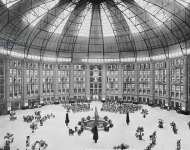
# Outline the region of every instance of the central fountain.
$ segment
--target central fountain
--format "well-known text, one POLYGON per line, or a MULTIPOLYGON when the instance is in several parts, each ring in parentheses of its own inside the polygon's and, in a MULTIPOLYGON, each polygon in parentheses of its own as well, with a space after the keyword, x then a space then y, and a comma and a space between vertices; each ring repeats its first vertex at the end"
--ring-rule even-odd
POLYGON ((85 119, 84 116, 81 120, 80 122, 79 120, 78 126, 79 124, 82 128, 86 130, 90 130, 91 132, 91 129, 95 126, 97 126, 97 129, 100 130, 108 131, 110 130, 108 129, 113 127, 112 121, 106 116, 105 115, 102 119, 99 115, 98 112, 97 107, 95 107, 94 115, 93 117, 89 116, 88 115, 85 119))

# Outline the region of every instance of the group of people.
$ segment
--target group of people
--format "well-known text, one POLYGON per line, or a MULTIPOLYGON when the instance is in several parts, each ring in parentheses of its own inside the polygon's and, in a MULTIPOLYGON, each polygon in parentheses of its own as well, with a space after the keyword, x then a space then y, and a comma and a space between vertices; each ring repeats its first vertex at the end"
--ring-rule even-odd
POLYGON ((63 104, 63 106, 66 110, 70 110, 75 113, 76 112, 86 112, 91 110, 90 105, 90 103, 71 103, 69 104, 63 104))
POLYGON ((13 143, 14 139, 14 134, 10 133, 7 133, 4 137, 5 144, 4 145, 2 148, 0 146, 0 150, 11 150, 10 145, 13 143))
POLYGON ((42 115, 41 112, 42 111, 36 111, 34 117, 33 115, 34 121, 31 123, 30 128, 32 129, 32 133, 34 133, 34 132, 37 128, 38 123, 40 123, 40 126, 43 126, 44 122, 52 118, 55 118, 55 115, 53 113, 49 114, 42 115))
POLYGON ((146 150, 151 150, 156 144, 157 135, 156 137, 157 134, 156 131, 154 131, 153 134, 152 133, 149 137, 151 141, 145 149, 146 150))
POLYGON ((35 141, 32 145, 30 143, 30 136, 27 136, 26 139, 26 150, 44 150, 46 149, 48 145, 44 140, 40 140, 39 142, 39 140, 35 141), (31 149, 29 148, 31 147, 31 149))
POLYGON ((128 112, 132 113, 141 109, 143 107, 141 106, 136 104, 126 103, 110 102, 104 102, 102 106, 101 111, 105 111, 112 112, 116 113, 125 114, 128 112))
POLYGON ((9 119, 12 120, 16 120, 17 119, 16 112, 14 111, 10 111, 9 115, 9 119))
POLYGON ((72 134, 73 136, 75 132, 76 133, 80 136, 84 130, 83 126, 79 126, 81 127, 79 129, 76 125, 74 129, 70 128, 69 129, 69 133, 70 137, 72 134))

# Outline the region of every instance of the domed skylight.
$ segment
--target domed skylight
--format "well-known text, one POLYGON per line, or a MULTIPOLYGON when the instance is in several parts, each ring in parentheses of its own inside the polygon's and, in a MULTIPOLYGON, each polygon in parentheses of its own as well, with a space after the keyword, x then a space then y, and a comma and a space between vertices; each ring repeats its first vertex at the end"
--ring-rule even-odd
POLYGON ((47 57, 51 56, 60 58, 65 57, 89 58, 93 57, 98 58, 129 58, 146 57, 144 58, 162 56, 169 57, 174 53, 187 54, 188 44, 187 43, 190 38, 190 4, 188 0, 171 0, 167 1, 163 0, 63 0, 32 0, 29 4, 27 0, 1 0, 0 22, 1 32, 0 37, 2 40, 9 41, 6 46, 9 51, 13 51, 29 55, 43 56, 47 57))

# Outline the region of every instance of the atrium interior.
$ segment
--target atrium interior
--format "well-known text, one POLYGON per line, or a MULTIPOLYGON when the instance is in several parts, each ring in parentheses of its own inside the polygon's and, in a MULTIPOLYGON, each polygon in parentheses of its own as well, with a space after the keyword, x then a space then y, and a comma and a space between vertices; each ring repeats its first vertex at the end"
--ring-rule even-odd
POLYGON ((22 150, 36 150, 38 146, 40 150, 62 150, 69 149, 73 150, 102 149, 157 150, 190 150, 188 139, 190 139, 190 20, 190 0, 0 0, 0 150, 22 150), (164 125, 162 130, 160 123, 164 125))

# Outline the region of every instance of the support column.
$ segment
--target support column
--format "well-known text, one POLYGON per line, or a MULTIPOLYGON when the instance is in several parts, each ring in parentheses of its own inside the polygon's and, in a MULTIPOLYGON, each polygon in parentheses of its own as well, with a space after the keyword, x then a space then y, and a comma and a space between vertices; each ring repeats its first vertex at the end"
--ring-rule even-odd
POLYGON ((43 65, 42 67, 43 63, 41 62, 39 62, 39 68, 38 72, 39 78, 39 94, 40 100, 40 104, 41 104, 45 103, 43 101, 43 76, 42 78, 43 74, 42 69, 43 65))
POLYGON ((54 96, 54 101, 58 99, 58 65, 56 64, 54 64, 53 71, 53 75, 54 73, 53 78, 53 82, 54 96))
POLYGON ((8 110, 10 109, 8 109, 9 107, 7 106, 11 106, 9 102, 9 64, 8 57, 4 57, 6 58, 0 58, 5 60, 3 61, 4 65, 3 63, 4 69, 3 67, 4 75, 4 98, 2 100, 2 107, 0 108, 3 108, 2 112, 1 110, 2 114, 7 114, 8 110))
POLYGON ((182 103, 182 110, 187 111, 189 111, 190 113, 190 102, 188 94, 189 84, 188 78, 189 72, 189 66, 190 68, 189 64, 190 60, 189 61, 189 56, 184 56, 184 82, 183 80, 184 84, 184 95, 185 107, 182 103))
POLYGON ((119 66, 119 76, 118 80, 119 84, 119 99, 123 100, 123 73, 122 64, 118 64, 119 66))
POLYGON ((27 107, 28 105, 27 92, 26 88, 27 90, 26 79, 26 70, 27 72, 25 65, 26 60, 25 59, 21 61, 22 65, 22 88, 23 86, 22 91, 22 99, 21 97, 22 101, 21 108, 22 106, 27 107))
POLYGON ((70 77, 69 82, 70 80, 69 84, 70 82, 69 89, 69 95, 70 99, 73 99, 74 97, 74 65, 72 64, 70 64, 70 76, 69 74, 70 77))
POLYGON ((7 106, 7 111, 10 111, 11 109, 11 103, 9 90, 10 86, 9 81, 10 76, 9 61, 9 57, 7 56, 5 60, 5 98, 7 106))
POLYGON ((90 100, 90 69, 89 64, 86 65, 85 76, 85 88, 86 96, 87 100, 90 100))
POLYGON ((169 105, 167 106, 171 106, 171 102, 170 91, 171 86, 169 85, 171 84, 170 81, 170 62, 171 61, 167 60, 166 61, 167 68, 166 73, 167 71, 166 76, 166 81, 167 85, 166 89, 167 87, 166 95, 167 99, 166 106, 169 105))
POLYGON ((103 64, 102 67, 102 100, 105 100, 106 96, 107 96, 106 89, 107 88, 106 83, 107 85, 106 81, 106 77, 107 73, 106 68, 106 64, 103 64))
POLYGON ((138 102, 139 98, 139 70, 138 63, 135 63, 135 92, 134 101, 137 102, 138 102))
POLYGON ((151 104, 155 104, 155 63, 154 62, 150 62, 151 64, 151 69, 150 67, 151 71, 151 89, 150 89, 151 91, 150 96, 151 94, 151 98, 149 102, 151 104))

